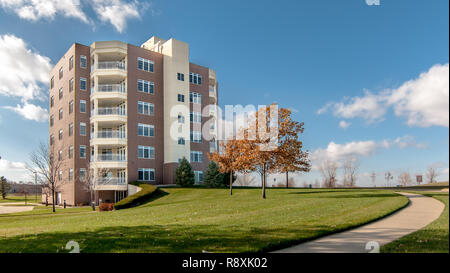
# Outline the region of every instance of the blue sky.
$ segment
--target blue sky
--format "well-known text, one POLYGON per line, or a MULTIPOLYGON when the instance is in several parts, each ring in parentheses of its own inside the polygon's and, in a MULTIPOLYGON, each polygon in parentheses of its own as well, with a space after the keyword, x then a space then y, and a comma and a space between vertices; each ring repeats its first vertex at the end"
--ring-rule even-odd
MULTIPOLYGON (((51 66, 63 55, 74 41, 88 45, 97 40, 118 40, 139 45, 154 35, 164 38, 174 38, 189 43, 192 62, 216 69, 220 86, 219 104, 268 104, 275 102, 294 111, 294 118, 305 123, 304 144, 317 165, 325 158, 340 160, 347 155, 356 155, 360 161, 360 185, 368 184, 367 174, 372 171, 378 172, 377 184, 383 185, 383 173, 388 170, 398 173, 406 170, 412 174, 424 173, 427 167, 433 165, 441 172, 440 180, 448 180, 449 153, 449 135, 448 122, 449 2, 445 0, 430 1, 420 0, 381 0, 379 6, 368 6, 364 0, 252 1, 151 1, 95 0, 93 5, 81 0, 77 15, 55 4, 53 13, 45 13, 34 5, 32 14, 21 12, 31 1, 23 0, 18 5, 6 0, 0 0, 0 34, 3 38, 3 51, 7 46, 5 34, 23 40, 32 53, 47 57, 51 66), (121 7, 117 12, 110 12, 111 3, 121 7)), ((25 106, 35 105, 45 110, 48 104, 46 82, 36 80, 38 92, 26 99, 20 90, 3 90, 0 77, 0 154, 3 162, 0 166, 0 175, 8 175, 13 179, 20 179, 22 163, 28 159, 28 154, 40 140, 47 140, 49 126, 34 115, 25 112, 30 109, 35 114, 46 115, 42 110, 25 106), (17 104, 23 110, 17 112, 17 104)), ((300 181, 312 181, 319 177, 318 171, 300 177, 300 181)), ((39 63, 39 67, 45 70, 46 64, 39 63)))

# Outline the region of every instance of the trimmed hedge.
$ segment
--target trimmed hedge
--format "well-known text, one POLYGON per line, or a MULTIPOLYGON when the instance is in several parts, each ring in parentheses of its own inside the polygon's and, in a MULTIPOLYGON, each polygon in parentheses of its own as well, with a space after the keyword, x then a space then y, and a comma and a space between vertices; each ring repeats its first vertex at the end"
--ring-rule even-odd
POLYGON ((115 202, 114 209, 117 210, 124 209, 134 207, 140 205, 146 201, 151 198, 158 189, 156 186, 149 184, 143 183, 133 182, 129 184, 131 184, 139 187, 142 188, 141 191, 137 192, 137 193, 127 197, 116 203, 115 202))

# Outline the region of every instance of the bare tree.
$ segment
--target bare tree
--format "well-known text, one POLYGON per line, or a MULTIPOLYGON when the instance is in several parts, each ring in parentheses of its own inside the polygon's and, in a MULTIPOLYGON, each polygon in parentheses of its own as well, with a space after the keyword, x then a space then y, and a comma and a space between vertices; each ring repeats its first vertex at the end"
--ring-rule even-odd
POLYGON ((323 179, 323 186, 327 188, 333 188, 336 186, 337 180, 337 171, 338 167, 335 161, 327 160, 320 165, 320 171, 322 175, 323 179))
POLYGON ((97 169, 97 177, 95 176, 95 172, 93 168, 90 167, 86 169, 86 174, 85 172, 84 176, 79 176, 78 180, 83 188, 90 193, 90 203, 91 205, 94 200, 94 196, 97 183, 101 179, 102 184, 107 184, 113 181, 113 179, 105 175, 111 171, 109 169, 101 168, 97 169))
POLYGON ((56 156, 54 149, 54 145, 49 146, 47 143, 41 142, 36 150, 30 154, 30 159, 31 165, 27 165, 27 169, 34 175, 35 171, 37 174, 37 179, 40 184, 42 184, 43 188, 50 191, 52 199, 52 209, 55 213, 55 193, 58 187, 64 183, 63 181, 58 175, 62 165, 62 161, 56 156))
POLYGON ((320 188, 321 187, 320 183, 318 179, 316 179, 314 183, 314 188, 320 188))
POLYGON ((411 184, 412 183, 412 179, 410 174, 408 172, 404 172, 400 174, 398 178, 398 181, 401 186, 407 186, 411 184))
POLYGON ((437 172, 436 168, 432 166, 428 167, 426 174, 427 180, 428 183, 432 183, 436 182, 436 179, 438 175, 437 172))
POLYGON ((344 187, 355 187, 357 178, 357 174, 359 167, 359 162, 357 158, 355 157, 347 157, 344 162, 343 166, 344 174, 343 181, 344 187))
POLYGON ((372 183, 373 187, 376 187, 376 173, 374 172, 372 172, 370 176, 372 183))
POLYGON ((393 176, 390 171, 389 171, 385 173, 385 178, 387 183, 386 186, 389 187, 390 187, 390 181, 393 180, 394 177, 393 176))

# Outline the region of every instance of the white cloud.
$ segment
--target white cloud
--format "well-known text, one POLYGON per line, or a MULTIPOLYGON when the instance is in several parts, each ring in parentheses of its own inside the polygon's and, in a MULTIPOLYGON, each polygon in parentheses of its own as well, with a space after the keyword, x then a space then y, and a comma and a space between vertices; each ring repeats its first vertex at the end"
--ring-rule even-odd
POLYGON ((394 106, 395 114, 407 118, 407 124, 411 126, 428 127, 433 125, 447 127, 449 126, 449 63, 442 65, 435 65, 428 71, 421 74, 418 78, 405 83, 397 89, 393 91, 388 100, 388 104, 394 106))
POLYGON ((27 181, 31 179, 30 174, 26 168, 26 164, 22 162, 12 162, 2 158, 1 160, 0 158, 0 176, 3 176, 9 180, 14 181, 27 181))
POLYGON ((61 15, 65 17, 69 17, 78 19, 86 23, 89 22, 85 14, 81 8, 80 1, 74 0, 0 0, 0 6, 5 9, 10 10, 17 14, 20 18, 32 21, 36 21, 44 18, 47 19, 53 20, 57 15, 61 15))
MULTIPOLYGON (((130 0, 0 0, 0 7, 13 12, 23 19, 35 22, 42 19, 53 20, 56 16, 60 16, 68 18, 75 18, 87 24, 93 24, 93 20, 90 19, 83 8, 84 6, 88 6, 92 8, 101 22, 110 23, 117 31, 122 33, 125 29, 129 19, 139 19, 144 11, 150 6, 150 2, 146 1, 130 0)), ((159 12, 152 9, 152 15, 159 14, 159 12)))
POLYGON ((102 22, 109 22, 115 27, 118 32, 122 33, 126 27, 127 21, 129 19, 135 18, 139 19, 140 15, 139 11, 146 9, 147 5, 140 5, 138 1, 129 2, 125 2, 121 0, 93 0, 92 3, 93 8, 102 22))
POLYGON ((39 106, 25 102, 24 106, 18 105, 15 107, 8 106, 4 106, 3 108, 14 111, 15 112, 19 114, 25 118, 29 120, 32 120, 40 122, 44 122, 48 121, 49 116, 47 110, 42 108, 39 106))
POLYGON ((343 144, 338 144, 334 142, 330 142, 326 148, 321 148, 314 150, 311 154, 312 168, 316 170, 324 160, 338 161, 337 162, 349 157, 357 157, 357 158, 370 156, 382 149, 398 148, 403 149, 412 147, 421 149, 426 147, 426 144, 417 143, 413 136, 402 136, 404 137, 399 137, 394 140, 384 140, 377 142, 372 140, 362 141, 354 141, 343 144))
POLYGON ((23 40, 13 35, 0 35, 0 60, 2 60, 2 64, 0 67, 0 95, 18 97, 25 101, 35 99, 43 99, 46 97, 43 86, 48 86, 49 76, 49 72, 51 68, 50 59, 31 50, 23 40))
POLYGON ((385 90, 377 94, 365 91, 365 96, 346 99, 342 102, 332 102, 327 104, 316 112, 321 115, 331 109, 334 115, 338 117, 347 119, 359 117, 371 122, 379 121, 383 120, 388 108, 392 106, 396 115, 407 119, 407 124, 411 126, 427 127, 434 126, 438 126, 449 127, 449 63, 442 65, 438 64, 429 69, 429 71, 423 73, 416 79, 405 82, 399 88, 390 90, 385 90))
POLYGON ((339 122, 339 127, 343 128, 344 129, 348 129, 351 125, 351 123, 349 122, 347 122, 343 120, 339 122))

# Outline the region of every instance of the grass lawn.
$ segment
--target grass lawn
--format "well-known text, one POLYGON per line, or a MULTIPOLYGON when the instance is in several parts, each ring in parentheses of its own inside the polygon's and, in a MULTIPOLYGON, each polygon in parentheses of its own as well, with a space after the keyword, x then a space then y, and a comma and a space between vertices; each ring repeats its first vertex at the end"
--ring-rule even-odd
POLYGON ((260 199, 260 189, 234 189, 233 196, 229 196, 227 189, 177 188, 163 188, 167 194, 143 206, 111 212, 93 212, 88 208, 59 209, 55 215, 50 212, 50 208, 38 207, 33 211, 7 215, 0 215, 0 252, 65 252, 64 247, 69 240, 78 241, 82 252, 248 252, 267 251, 289 246, 306 240, 366 223, 390 213, 406 205, 408 199, 391 191, 350 189, 346 190, 312 189, 267 189, 267 200, 260 199))
MULTIPOLYGON (((8 194, 6 197, 6 199, 3 199, 0 195, 0 206, 1 204, 1 203, 20 202, 25 202, 25 197, 24 195, 8 194)), ((27 202, 34 203, 37 199, 37 203, 41 201, 41 195, 38 195, 36 200, 36 198, 35 195, 27 195, 27 202)))
POLYGON ((381 252, 392 253, 449 253, 449 193, 432 193, 416 192, 419 194, 432 197, 437 199, 444 203, 446 206, 443 212, 439 218, 424 228, 393 242, 386 245, 381 248, 381 252))

